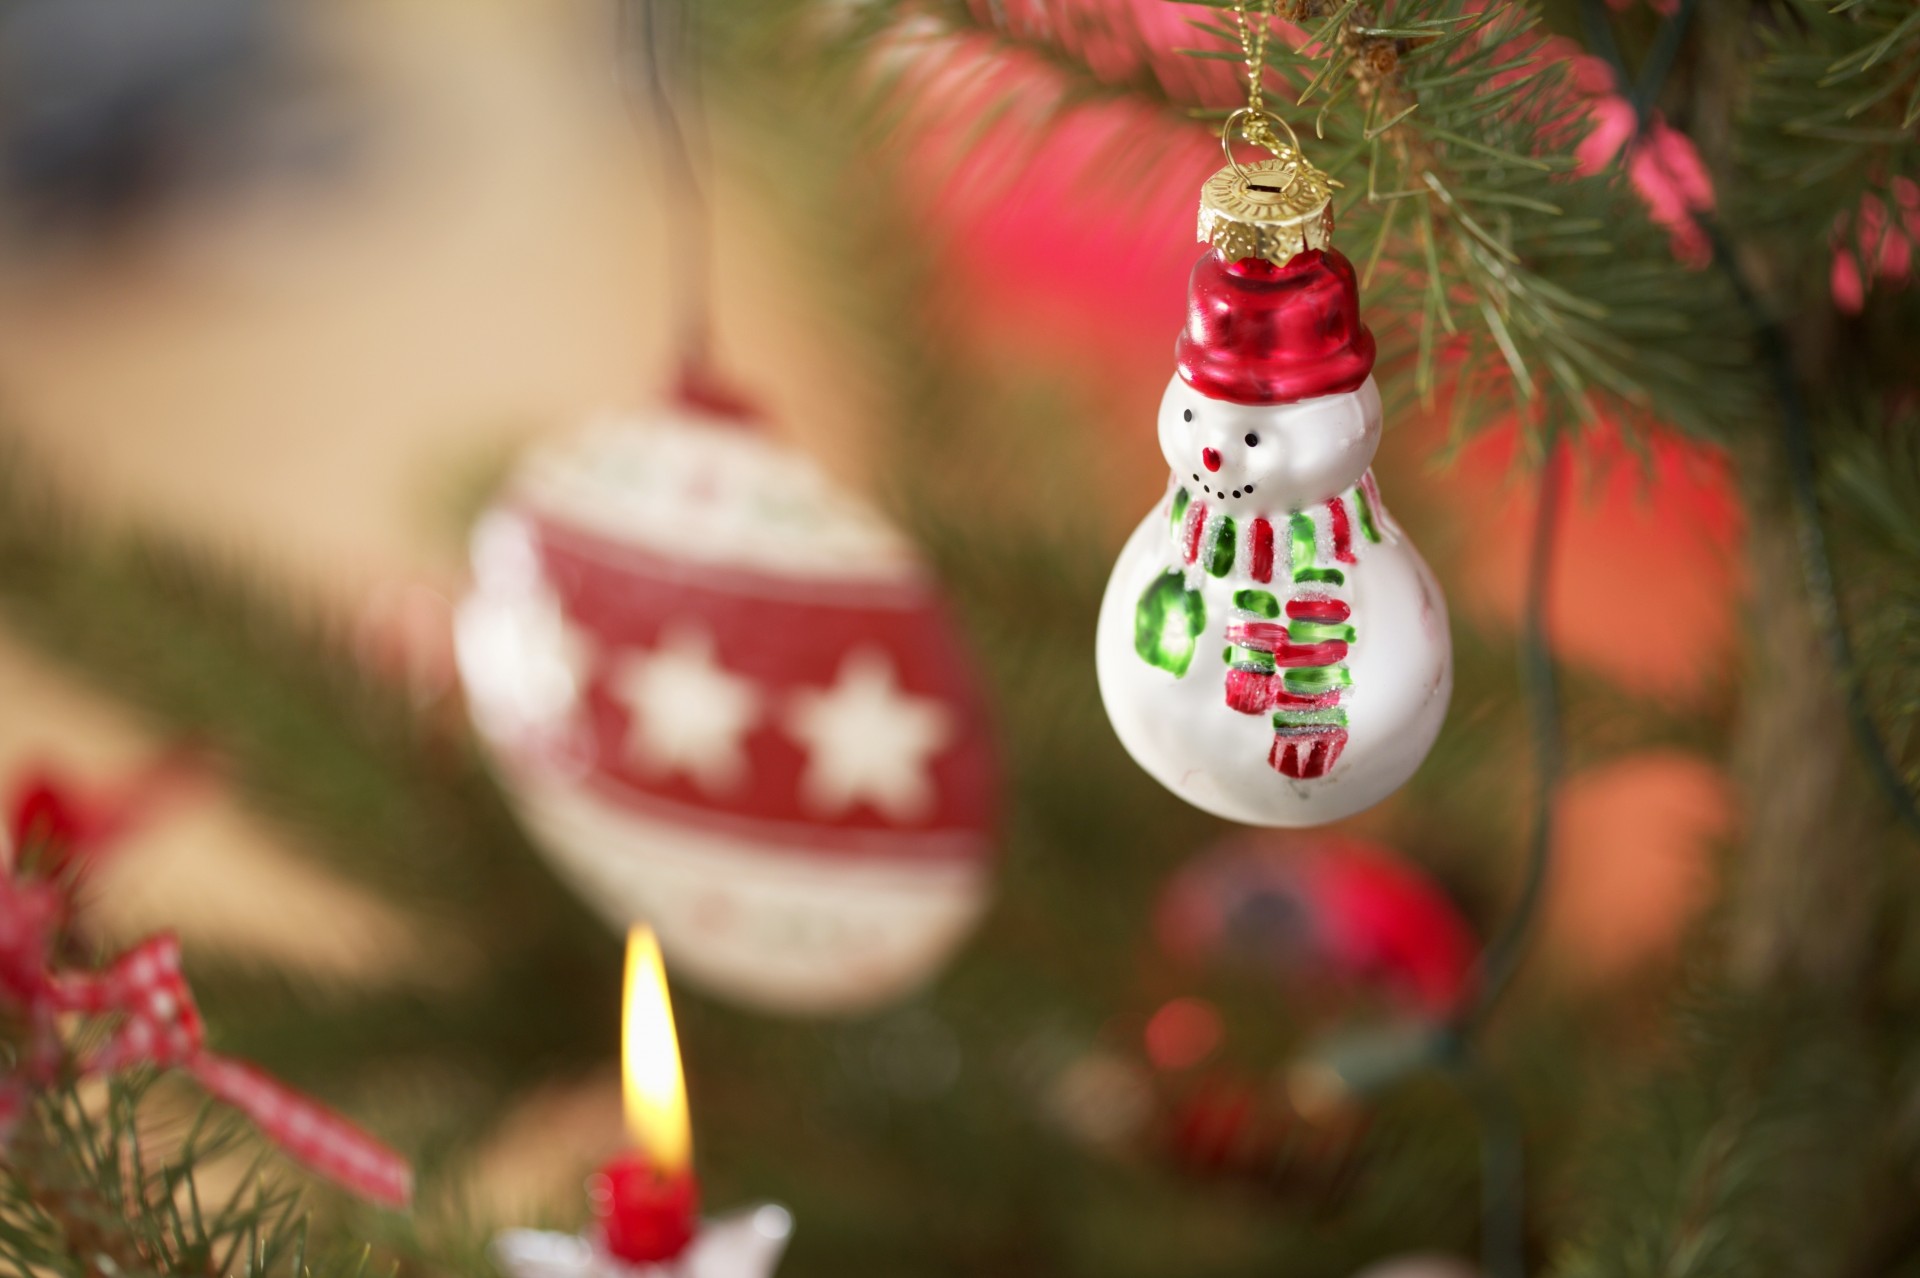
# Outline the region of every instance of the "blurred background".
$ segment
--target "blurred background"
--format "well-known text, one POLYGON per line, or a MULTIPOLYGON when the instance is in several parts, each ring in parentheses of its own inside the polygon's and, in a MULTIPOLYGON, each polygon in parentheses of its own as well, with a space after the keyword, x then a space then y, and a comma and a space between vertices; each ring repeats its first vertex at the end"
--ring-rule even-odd
MULTIPOLYGON (((762 410, 766 435, 877 508, 918 547, 981 695, 999 782, 983 921, 905 995, 843 1017, 789 1016, 677 987, 699 1166, 715 1207, 774 1197, 796 1209, 789 1273, 1345 1273, 1393 1255, 1477 1256, 1485 1236, 1480 1109, 1433 1066, 1431 1041, 1521 890, 1542 763, 1519 663, 1545 420, 1511 393, 1467 393, 1487 332, 1441 339, 1441 388, 1421 390, 1420 244, 1367 205, 1342 215, 1339 243, 1366 271, 1362 313, 1381 335, 1388 429, 1376 467, 1387 501, 1446 587, 1460 674, 1440 745, 1406 792, 1328 832, 1239 832, 1183 807, 1125 759, 1100 710, 1091 664, 1094 611, 1111 557, 1166 484, 1153 426, 1194 256, 1192 205, 1218 144, 1189 108, 1232 106, 1234 61, 1182 56, 1225 11, 1157 3, 712 7, 664 57, 695 180, 675 161, 611 6, 483 0, 14 0, 0 8, 0 397, 7 436, 0 779, 16 806, 36 784, 129 816, 90 860, 80 927, 94 954, 177 931, 215 1043, 344 1109, 417 1162, 422 1194, 405 1264, 461 1268, 496 1225, 581 1222, 583 1176, 624 1145, 616 1065, 620 948, 522 835, 468 735, 452 639, 473 529, 521 458, 607 412, 646 414, 671 397, 685 352, 688 256, 710 260, 711 367, 762 410)), ((1901 1000, 1897 873, 1828 897, 1831 874, 1757 869, 1748 785, 1812 788, 1807 823, 1859 845, 1900 846, 1854 748, 1799 588, 1769 409, 1740 410, 1765 389, 1751 322, 1687 237, 1748 190, 1736 84, 1711 42, 1800 38, 1821 6, 1671 5, 1548 5, 1540 30, 1503 36, 1556 76, 1566 185, 1607 189, 1623 213, 1615 252, 1724 325, 1734 354, 1698 374, 1698 402, 1674 409, 1632 386, 1575 426, 1543 601, 1562 713, 1546 893, 1526 965, 1483 1050, 1526 1134, 1526 1256, 1600 1265, 1614 1223, 1688 1236, 1694 1134, 1714 1129, 1725 1045, 1864 981, 1882 1006, 1802 1039, 1843 1059, 1803 1065, 1860 1108, 1913 1113, 1903 1050, 1880 1032, 1901 1000), (1628 61, 1677 66, 1620 132, 1592 13, 1628 61), (1788 936, 1837 931, 1845 955, 1771 1003, 1788 936), (1821 920, 1758 928, 1783 890, 1821 920), (1817 684, 1769 713, 1785 668, 1817 684), (1785 640, 1754 620, 1786 611, 1801 619, 1785 640)), ((1812 209, 1796 243, 1749 241, 1770 305, 1807 298, 1827 316, 1796 365, 1823 409, 1836 343, 1877 358, 1907 325, 1900 192, 1912 140, 1894 127, 1870 241, 1812 209)), ((1904 563, 1844 529, 1837 536, 1866 662, 1903 640, 1904 563)), ((1906 1257, 1913 1188, 1904 1147, 1881 1150, 1847 1244, 1906 1257)), ((1310 152, 1362 199, 1367 163, 1337 129, 1310 152)), ((1787 1123, 1815 1112, 1765 1082, 1754 1105, 1787 1123)), ((1773 1185, 1700 1208, 1765 1214, 1773 1185)), ((1872 409, 1893 421, 1905 393, 1891 372, 1872 409)), ((1868 457, 1911 456, 1872 424, 1868 457)))

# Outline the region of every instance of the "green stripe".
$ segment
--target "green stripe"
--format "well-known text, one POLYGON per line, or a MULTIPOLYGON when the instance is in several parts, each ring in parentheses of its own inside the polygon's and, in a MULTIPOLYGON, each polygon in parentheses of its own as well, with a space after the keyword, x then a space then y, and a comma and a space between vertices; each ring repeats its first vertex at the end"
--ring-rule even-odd
POLYGON ((1289 638, 1293 641, 1303 643, 1338 641, 1351 644, 1355 641, 1356 631, 1352 624, 1323 622, 1296 619, 1289 622, 1288 629, 1289 638))
POLYGON ((1345 708, 1333 707, 1322 709, 1286 710, 1275 713, 1272 718, 1272 726, 1276 729, 1311 726, 1346 726, 1348 722, 1345 708))
POLYGON ((1277 619, 1281 613, 1281 605, 1274 595, 1267 591, 1255 589, 1243 589, 1236 592, 1233 598, 1235 607, 1258 615, 1266 619, 1277 619))
POLYGON ((1368 541, 1377 543, 1381 540, 1364 486, 1356 486, 1353 491, 1356 501, 1358 522, 1362 533, 1368 541))
POLYGON ((1209 524, 1210 540, 1205 559, 1206 570, 1215 577, 1223 577, 1231 571, 1234 562, 1236 537, 1234 521, 1230 517, 1219 516, 1209 524))
POLYGON ((1227 655, 1228 662, 1238 668, 1256 670, 1270 674, 1276 667, 1276 660, 1273 654, 1249 648, 1237 648, 1230 645, 1227 655))
POLYGON ((1172 501, 1170 525, 1173 534, 1177 537, 1180 533, 1184 517, 1190 503, 1191 498, 1187 490, 1183 487, 1177 491, 1172 501))
POLYGON ((1289 669, 1284 676, 1286 690, 1298 694, 1313 695, 1351 686, 1351 674, 1345 665, 1289 669))
POLYGON ((1308 568, 1295 570, 1293 578, 1296 583, 1306 583, 1340 585, 1344 585, 1344 575, 1341 570, 1330 568, 1308 568))
POLYGON ((1302 511, 1296 511, 1290 517, 1291 564, 1295 581, 1303 580, 1301 574, 1312 570, 1316 559, 1317 543, 1315 526, 1311 517, 1302 511))

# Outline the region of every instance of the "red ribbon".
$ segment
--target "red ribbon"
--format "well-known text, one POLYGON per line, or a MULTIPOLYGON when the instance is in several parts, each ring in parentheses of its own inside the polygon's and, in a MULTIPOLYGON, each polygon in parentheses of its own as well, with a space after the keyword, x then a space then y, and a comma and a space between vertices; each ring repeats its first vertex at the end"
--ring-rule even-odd
MULTIPOLYGON (((75 1066, 82 1075, 107 1075, 144 1065, 185 1070, 213 1095, 245 1113, 267 1137, 292 1158, 364 1198, 398 1208, 411 1202, 412 1174, 408 1162, 339 1115, 251 1067, 205 1050, 205 1027, 182 971, 178 939, 164 933, 141 942, 100 971, 54 970, 50 960, 69 904, 53 881, 18 877, 16 871, 0 873, 0 1000, 23 1011, 30 1040, 16 1074, 0 1078, 0 1143, 24 1113, 34 1089, 54 1082, 66 1057, 57 1019, 65 1014, 116 1019, 108 1039, 75 1066)), ((112 837, 178 768, 174 762, 151 770, 112 806, 96 805, 90 814, 55 782, 40 778, 23 788, 11 812, 16 832, 45 839, 57 859, 90 852, 112 837)))
MULTIPOLYGON (((107 1075, 144 1065, 184 1069, 213 1095, 243 1111, 267 1137, 291 1157, 364 1198, 399 1208, 411 1202, 412 1174, 406 1160, 334 1112, 249 1066, 205 1050, 204 1025, 182 971, 177 938, 162 934, 134 946, 103 971, 78 973, 43 971, 38 994, 27 1002, 37 1024, 52 1032, 52 1015, 66 1013, 119 1018, 108 1040, 77 1065, 82 1074, 107 1075)), ((8 879, 0 898, 0 934, 31 938, 31 931, 6 927, 27 912, 18 908, 33 897, 8 879)), ((17 1116, 23 1105, 22 1078, 0 1092, 0 1123, 17 1116)), ((33 1073, 41 1076, 58 1059, 56 1039, 52 1061, 44 1050, 33 1073)), ((22 955, 4 955, 17 970, 22 955)))
POLYGON ((153 815, 156 809, 201 775, 202 758, 191 745, 170 750, 116 786, 84 790, 50 765, 36 765, 15 782, 7 801, 7 826, 16 853, 35 843, 50 852, 55 869, 86 862, 129 835, 153 815))

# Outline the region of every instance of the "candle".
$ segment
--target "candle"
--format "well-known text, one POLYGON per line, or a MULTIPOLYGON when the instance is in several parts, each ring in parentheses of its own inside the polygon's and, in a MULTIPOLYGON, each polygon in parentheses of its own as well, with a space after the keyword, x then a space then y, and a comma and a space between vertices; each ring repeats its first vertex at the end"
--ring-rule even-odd
POLYGON ((698 1185, 691 1168, 691 1136, 685 1087, 660 950, 651 929, 636 927, 629 935, 622 1032, 623 1095, 627 1125, 637 1148, 612 1160, 589 1180, 589 1194, 599 1227, 588 1236, 519 1229, 505 1231, 493 1241, 493 1254, 501 1270, 513 1278, 772 1278, 794 1227, 790 1213, 776 1204, 760 1204, 702 1223, 698 1218, 698 1185))
POLYGON ((635 1265, 664 1261, 678 1256, 694 1238, 697 1229, 698 1185, 691 1168, 691 1135, 683 1073, 660 949, 651 929, 641 925, 629 932, 625 983, 622 1046, 623 1097, 627 1126, 638 1149, 615 1158, 589 1181, 589 1192, 608 1253, 635 1265))

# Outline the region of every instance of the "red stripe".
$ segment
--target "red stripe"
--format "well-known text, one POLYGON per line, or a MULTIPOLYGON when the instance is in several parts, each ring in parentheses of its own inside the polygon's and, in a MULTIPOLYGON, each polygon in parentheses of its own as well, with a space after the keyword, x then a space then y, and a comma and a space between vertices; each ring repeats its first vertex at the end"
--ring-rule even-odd
POLYGON ((1284 651, 1274 653, 1277 665, 1285 667, 1317 667, 1333 665, 1347 658, 1348 646, 1345 642, 1335 640, 1315 644, 1291 645, 1284 651))
MULTIPOLYGON (((927 577, 909 565, 886 565, 869 574, 827 578, 798 577, 777 569, 751 567, 729 557, 725 572, 715 572, 708 563, 617 539, 586 524, 575 524, 535 503, 520 502, 506 508, 534 524, 544 569, 550 575, 591 573, 596 579, 641 577, 649 582, 649 593, 658 594, 683 588, 762 606, 770 600, 796 602, 809 609, 867 609, 904 612, 925 608, 937 599, 927 577)), ((569 600, 570 621, 594 620, 575 614, 569 600)))
POLYGON ((1286 604, 1286 615, 1291 619, 1332 623, 1345 622, 1351 615, 1350 605, 1340 600, 1321 595, 1302 595, 1288 600, 1286 604))
POLYGON ((1276 736, 1269 755, 1269 765, 1284 775, 1297 779, 1315 779, 1326 775, 1338 760, 1348 740, 1347 730, 1336 728, 1314 736, 1276 736))
POLYGON ((1269 653, 1285 648, 1290 641, 1285 623, 1266 621, 1234 620, 1228 623, 1225 635, 1227 642, 1269 653))
POLYGON ((1381 537, 1385 537, 1386 531, 1384 524, 1385 512, 1372 471, 1370 469, 1363 474, 1359 485, 1368 503, 1374 530, 1381 537))
POLYGON ((1273 564, 1274 547, 1273 528, 1266 518, 1255 518, 1251 531, 1251 574, 1254 580, 1265 583, 1271 580, 1273 564))
POLYGON ((1326 769, 1330 771, 1340 757, 1349 739, 1349 733, 1343 729, 1328 735, 1328 754, 1325 764, 1326 769))
POLYGON ((1282 679, 1273 673, 1235 668, 1228 670, 1225 683, 1225 700, 1229 708, 1244 714, 1260 714, 1271 710, 1279 697, 1291 695, 1284 690, 1282 679))
POLYGON ((1194 562, 1198 554, 1202 531, 1205 524, 1207 509, 1203 503, 1195 502, 1190 505, 1186 514, 1186 525, 1184 529, 1185 545, 1184 556, 1188 563, 1194 562))
POLYGON ((1311 644, 1295 644, 1290 641, 1285 623, 1264 621, 1232 621, 1226 628, 1226 642, 1273 654, 1277 665, 1284 667, 1307 667, 1331 665, 1345 659, 1348 645, 1344 641, 1334 640, 1311 644))
POLYGON ((1338 562, 1351 565, 1356 562, 1351 543, 1351 527, 1347 511, 1342 499, 1336 495, 1327 502, 1330 517, 1333 540, 1334 559, 1338 562))
POLYGON ((1273 699, 1273 707, 1279 709, 1319 709, 1337 707, 1341 701, 1341 692, 1337 690, 1320 694, 1298 694, 1282 690, 1277 692, 1273 699))

